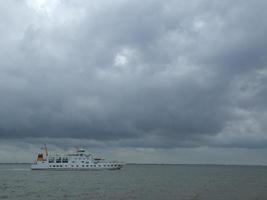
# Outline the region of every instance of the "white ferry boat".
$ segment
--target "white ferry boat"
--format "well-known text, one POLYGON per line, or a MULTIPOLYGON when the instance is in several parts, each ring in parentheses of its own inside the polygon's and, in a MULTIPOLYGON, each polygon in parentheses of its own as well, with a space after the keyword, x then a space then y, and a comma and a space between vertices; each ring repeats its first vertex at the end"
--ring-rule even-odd
POLYGON ((91 154, 86 154, 84 149, 78 147, 77 152, 76 152, 72 154, 60 155, 52 155, 48 154, 48 150, 45 144, 44 146, 44 153, 40 153, 38 154, 36 162, 31 165, 31 169, 34 170, 89 170, 93 169, 96 170, 103 169, 118 170, 122 168, 125 164, 123 162, 113 161, 109 161, 101 158, 97 158, 95 157, 91 154))

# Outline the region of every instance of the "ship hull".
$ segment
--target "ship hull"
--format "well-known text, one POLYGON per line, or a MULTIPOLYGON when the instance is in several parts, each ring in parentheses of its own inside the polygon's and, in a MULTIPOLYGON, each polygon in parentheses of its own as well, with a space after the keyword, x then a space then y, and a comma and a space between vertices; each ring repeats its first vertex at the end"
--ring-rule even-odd
POLYGON ((56 166, 54 167, 53 165, 51 166, 39 164, 34 164, 32 165, 31 166, 31 170, 49 170, 54 171, 52 170, 61 171, 79 171, 96 170, 119 170, 123 168, 124 164, 113 164, 113 166, 111 167, 106 167, 99 165, 94 165, 86 167, 79 166, 73 167, 65 166, 59 167, 61 166, 56 166))

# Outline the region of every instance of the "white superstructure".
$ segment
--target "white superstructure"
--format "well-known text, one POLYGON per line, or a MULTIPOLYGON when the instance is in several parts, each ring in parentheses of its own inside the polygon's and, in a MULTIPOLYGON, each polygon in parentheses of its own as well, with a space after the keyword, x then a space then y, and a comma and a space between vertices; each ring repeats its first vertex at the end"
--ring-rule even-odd
POLYGON ((36 162, 31 165, 31 169, 34 170, 84 170, 97 169, 95 170, 102 169, 121 169, 125 164, 121 162, 115 161, 108 161, 104 159, 95 157, 91 154, 86 154, 84 149, 79 148, 76 152, 72 154, 60 155, 52 155, 48 154, 48 151, 46 145, 44 145, 45 154, 41 153, 38 154, 36 162))

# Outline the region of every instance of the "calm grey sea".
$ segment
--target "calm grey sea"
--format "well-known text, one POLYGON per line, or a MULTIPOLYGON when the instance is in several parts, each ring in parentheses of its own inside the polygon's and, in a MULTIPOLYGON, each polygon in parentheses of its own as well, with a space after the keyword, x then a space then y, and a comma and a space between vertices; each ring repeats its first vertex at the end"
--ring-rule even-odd
POLYGON ((97 199, 137 199, 150 200, 161 199, 202 200, 267 200, 267 167, 201 165, 127 165, 123 170, 117 171, 31 171, 28 164, 0 164, 0 199, 25 199, 29 200, 34 199, 97 199))

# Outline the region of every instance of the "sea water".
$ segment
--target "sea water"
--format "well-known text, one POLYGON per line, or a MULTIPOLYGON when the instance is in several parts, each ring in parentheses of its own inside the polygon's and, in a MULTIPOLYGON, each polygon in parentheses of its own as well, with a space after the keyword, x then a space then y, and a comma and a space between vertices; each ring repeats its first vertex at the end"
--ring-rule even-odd
POLYGON ((34 200, 39 199, 43 200, 56 199, 58 200, 63 199, 106 199, 110 200, 115 199, 127 199, 154 200, 159 199, 166 200, 170 199, 193 200, 267 200, 267 167, 261 166, 231 166, 209 165, 127 165, 121 170, 79 171, 30 171, 30 164, 0 164, 0 199, 21 199, 34 200))

